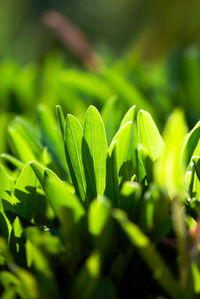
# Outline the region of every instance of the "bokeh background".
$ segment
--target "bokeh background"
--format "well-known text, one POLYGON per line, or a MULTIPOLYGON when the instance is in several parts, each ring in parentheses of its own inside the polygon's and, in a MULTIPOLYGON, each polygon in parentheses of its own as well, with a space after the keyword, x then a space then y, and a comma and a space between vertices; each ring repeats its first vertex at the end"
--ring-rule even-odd
MULTIPOLYGON (((200 57, 199 53, 200 31, 200 0, 108 0, 42 0, 5 0, 0 0, 0 124, 2 134, 6 134, 5 128, 10 120, 16 115, 22 115, 32 121, 34 117, 38 104, 45 103, 53 112, 56 104, 62 104, 65 113, 73 113, 81 120, 89 104, 93 104, 106 113, 114 109, 116 113, 121 115, 129 107, 134 104, 151 112, 161 130, 169 114, 175 107, 179 106, 183 108, 190 129, 200 118, 200 57)), ((4 141, 0 146, 1 152, 7 148, 4 141)))
POLYGON ((45 26, 42 17, 46 10, 54 10, 61 13, 67 17, 85 33, 96 50, 102 52, 108 52, 118 56, 133 48, 139 43, 144 53, 147 57, 152 59, 164 54, 173 49, 182 49, 194 43, 199 42, 199 38, 200 20, 199 16, 200 0, 188 0, 161 1, 157 0, 112 0, 108 1, 104 0, 68 0, 64 1, 60 0, 18 0, 20 1, 8 0, 6 1, 0 0, 0 45, 1 57, 12 57, 24 63, 34 59, 42 59, 46 54, 46 52, 56 48, 62 48, 62 44, 53 32, 45 26))

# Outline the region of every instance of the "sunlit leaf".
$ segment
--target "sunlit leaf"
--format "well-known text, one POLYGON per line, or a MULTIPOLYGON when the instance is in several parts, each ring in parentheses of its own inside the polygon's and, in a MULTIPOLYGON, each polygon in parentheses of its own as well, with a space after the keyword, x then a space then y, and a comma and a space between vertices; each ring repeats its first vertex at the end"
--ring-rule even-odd
POLYGON ((184 186, 183 188, 184 178, 184 165, 181 159, 181 151, 185 136, 187 132, 183 114, 181 110, 175 110, 170 116, 164 131, 163 136, 165 143, 165 147, 164 152, 162 156, 158 161, 155 166, 154 171, 156 181, 161 187, 165 187, 169 193, 171 197, 182 196, 184 192, 184 186))
POLYGON ((66 121, 65 136, 65 144, 66 156, 70 172, 74 186, 76 190, 77 195, 79 195, 82 200, 85 201, 86 191, 86 186, 85 177, 82 160, 82 144, 83 130, 81 125, 79 121, 73 116, 69 114, 68 113, 66 121))
POLYGON ((138 114, 137 121, 139 136, 139 140, 140 146, 144 151, 151 159, 153 161, 157 160, 162 154, 164 149, 164 143, 162 138, 159 132, 157 127, 154 122, 151 116, 148 112, 141 110, 140 110, 138 114))
POLYGON ((63 182, 57 177, 55 173, 48 169, 43 167, 37 163, 32 162, 31 166, 35 173, 42 186, 47 197, 55 212, 59 219, 62 219, 62 212, 61 208, 64 207, 71 209, 74 215, 75 220, 77 221, 83 216, 85 212, 83 207, 81 203, 77 197, 72 193, 71 193, 67 187, 67 184, 63 182))
POLYGON ((133 125, 132 121, 131 121, 127 123, 122 127, 121 127, 114 137, 109 148, 109 152, 113 151, 112 150, 113 144, 116 144, 116 150, 117 168, 117 172, 119 177, 124 177, 124 179, 130 179, 133 174, 133 168, 131 158, 131 152, 132 144, 131 146, 132 136, 132 125, 133 125))
POLYGON ((124 125, 130 121, 134 121, 134 119, 136 112, 136 107, 135 105, 130 108, 129 109, 124 116, 120 124, 120 128, 124 126, 124 125))
POLYGON ((87 192, 91 201, 95 198, 104 194, 105 187, 106 183, 106 167, 107 151, 108 151, 106 135, 104 125, 101 117, 98 111, 94 106, 90 106, 87 111, 85 117, 83 129, 82 152, 83 162, 85 173, 87 188, 87 192))
POLYGON ((111 204, 109 200, 103 197, 102 198, 94 200, 90 207, 89 213, 88 216, 88 220, 89 232, 95 236, 97 236, 100 234, 106 223, 110 214, 111 206, 111 204))
POLYGON ((27 164, 23 169, 18 179, 17 180, 15 187, 14 195, 16 199, 16 201, 14 205, 13 206, 13 212, 22 217, 25 219, 30 221, 33 215, 34 210, 35 206, 36 188, 38 184, 38 182, 34 172, 30 164, 27 164))

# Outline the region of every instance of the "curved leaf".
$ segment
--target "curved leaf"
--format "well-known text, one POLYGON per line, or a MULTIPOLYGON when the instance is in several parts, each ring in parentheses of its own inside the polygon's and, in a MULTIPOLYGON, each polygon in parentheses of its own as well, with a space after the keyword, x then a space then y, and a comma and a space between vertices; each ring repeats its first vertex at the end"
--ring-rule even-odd
POLYGON ((187 135, 185 139, 184 144, 182 150, 182 158, 187 166, 190 162, 191 159, 198 144, 200 140, 200 120, 195 126, 187 135))
POLYGON ((47 198, 48 199, 56 214, 58 218, 62 221, 62 212, 61 208, 64 207, 68 208, 68 209, 72 210, 75 220, 78 221, 84 215, 85 211, 81 203, 77 197, 72 193, 71 193, 67 187, 67 184, 60 180, 55 173, 50 170, 50 169, 42 167, 39 163, 33 162, 30 164, 42 186, 47 198))

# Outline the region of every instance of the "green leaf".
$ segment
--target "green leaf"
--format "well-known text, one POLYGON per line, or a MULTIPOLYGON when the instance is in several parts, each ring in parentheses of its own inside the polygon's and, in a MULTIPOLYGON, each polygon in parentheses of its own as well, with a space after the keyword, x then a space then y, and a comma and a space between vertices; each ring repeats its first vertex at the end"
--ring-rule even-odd
POLYGON ((47 196, 49 199, 55 211, 56 215, 62 219, 61 217, 61 213, 62 213, 61 207, 66 207, 72 211, 75 221, 77 223, 80 219, 85 213, 85 211, 82 205, 77 197, 68 190, 67 185, 60 181, 58 177, 54 175, 54 176, 47 174, 47 178, 45 181, 45 189, 47 196))
POLYGON ((98 196, 102 196, 104 193, 106 181, 106 168, 107 150, 108 152, 106 135, 104 125, 101 117, 98 111, 94 106, 90 106, 87 111, 85 117, 83 130, 82 151, 83 162, 86 180, 88 199, 92 200, 98 196))
POLYGON ((19 218, 20 217, 16 217, 14 221, 13 222, 13 229, 14 237, 16 238, 20 238, 22 235, 23 231, 23 227, 19 218))
POLYGON ((56 122, 53 116, 49 110, 45 106, 41 105, 38 108, 38 114, 41 132, 43 145, 48 147, 48 149, 56 163, 66 172, 68 172, 68 170, 65 157, 64 148, 64 147, 61 135, 59 133, 58 128, 56 124, 56 122))
POLYGON ((190 261, 190 258, 188 252, 188 235, 186 223, 185 207, 184 203, 179 199, 181 198, 174 198, 171 208, 172 215, 172 219, 174 230, 174 232, 176 236, 176 245, 178 253, 179 258, 178 261, 179 275, 180 285, 181 285, 183 289, 187 287, 189 275, 190 275, 188 265, 190 261))
POLYGON ((40 154, 42 150, 42 145, 40 141, 40 136, 39 132, 32 124, 28 123, 28 121, 23 119, 22 117, 16 117, 14 121, 13 121, 11 125, 17 130, 27 143, 31 147, 33 152, 35 155, 36 156, 40 156, 40 154))
POLYGON ((154 170, 155 180, 160 186, 166 188, 169 194, 172 198, 178 196, 182 197, 184 190, 183 184, 184 182, 184 167, 183 162, 181 158, 181 153, 182 147, 187 130, 186 129, 186 125, 184 119, 183 112, 179 110, 175 110, 170 116, 165 128, 163 135, 165 143, 165 147, 164 152, 161 158, 155 164, 154 170))
POLYGON ((97 199, 94 200, 90 206, 90 208, 88 214, 88 228, 90 233, 95 236, 99 236, 107 222, 110 215, 111 208, 111 204, 109 200, 104 197, 97 199))
POLYGON ((99 251, 95 250, 89 256, 83 266, 81 270, 78 274, 76 279, 75 284, 73 291, 73 297, 76 298, 80 298, 85 299, 94 298, 94 292, 97 286, 97 285, 101 271, 101 255, 99 251))
POLYGON ((9 288, 13 285, 18 285, 20 282, 18 278, 11 273, 7 271, 1 271, 0 276, 1 283, 2 283, 5 289, 9 288))
POLYGON ((12 229, 12 225, 11 222, 7 216, 6 213, 2 212, 0 212, 0 234, 8 241, 9 241, 12 229))
POLYGON ((15 274, 20 280, 20 285, 18 285, 16 289, 17 291, 17 292, 21 298, 28 298, 35 299, 39 298, 39 290, 38 285, 34 276, 26 270, 20 267, 15 267, 14 271, 13 271, 15 274))
POLYGON ((135 219, 139 210, 139 205, 140 205, 142 201, 141 202, 140 198, 142 194, 142 187, 139 183, 135 182, 126 181, 122 186, 120 193, 120 208, 127 212, 127 213, 130 218, 131 219, 135 219))
POLYGON ((151 159, 153 161, 157 160, 162 154, 164 149, 164 143, 162 138, 159 132, 157 127, 154 122, 150 114, 144 110, 140 110, 138 114, 137 121, 139 136, 139 140, 140 146, 142 149, 151 159))
POLYGON ((26 262, 25 258, 24 260, 25 250, 25 245, 23 233, 24 231, 22 224, 19 218, 20 217, 16 217, 13 222, 12 224, 12 228, 10 240, 10 248, 12 255, 16 257, 16 262, 20 264, 21 265, 25 266, 26 262))
POLYGON ((192 275, 193 276, 194 290, 196 294, 200 293, 200 270, 197 264, 196 262, 195 264, 194 260, 191 265, 192 275))
POLYGON ((135 120, 136 110, 136 106, 134 105, 127 111, 123 118, 121 122, 120 127, 121 128, 130 121, 134 122, 133 123, 132 128, 131 140, 130 153, 129 153, 131 160, 133 164, 133 168, 135 173, 139 172, 138 171, 138 162, 137 153, 138 145, 139 141, 138 132, 137 126, 135 120))
POLYGON ((27 220, 30 221, 33 215, 35 205, 36 189, 38 182, 34 172, 30 164, 27 164, 23 169, 19 177, 16 182, 14 193, 15 198, 16 202, 13 206, 13 212, 27 220))
POLYGON ((198 178, 199 182, 200 180, 200 157, 198 156, 196 156, 192 158, 193 163, 194 163, 196 174, 198 178))
POLYGON ((1 233, 7 241, 8 240, 9 240, 12 228, 11 222, 10 221, 6 214, 6 212, 12 211, 12 202, 13 204, 12 197, 14 183, 10 177, 7 174, 5 170, 1 165, 0 167, 0 229, 1 233))
POLYGON ((199 142, 200 138, 200 120, 195 126, 187 135, 185 139, 184 144, 182 150, 182 158, 186 166, 189 164, 191 159, 194 154, 194 152, 199 142))
POLYGON ((124 125, 130 121, 134 121, 135 116, 136 112, 136 107, 135 105, 133 106, 127 111, 122 120, 120 126, 120 128, 124 126, 124 125))
POLYGON ((83 130, 81 125, 79 121, 73 116, 69 114, 68 113, 66 121, 65 136, 65 144, 66 156, 71 176, 77 195, 84 201, 85 201, 86 193, 86 184, 83 166, 82 157, 82 142, 83 130))
POLYGON ((35 173, 42 186, 47 198, 48 199, 56 214, 59 219, 62 220, 62 212, 61 208, 64 207, 68 208, 68 209, 72 210, 75 220, 78 221, 84 215, 85 211, 81 203, 77 197, 72 193, 69 190, 66 183, 65 183, 58 178, 55 173, 48 169, 43 167, 39 164, 32 161, 31 166, 35 173))
POLYGON ((109 148, 109 153, 110 155, 114 144, 116 143, 116 150, 117 168, 117 172, 119 177, 122 177, 127 180, 131 178, 133 174, 132 163, 131 159, 132 157, 130 156, 132 144, 131 145, 132 137, 132 125, 133 125, 132 121, 131 121, 127 123, 122 127, 120 129, 116 134, 113 139, 109 148))
POLYGON ((1 157, 5 160, 6 160, 16 167, 20 170, 22 170, 25 165, 25 163, 23 163, 19 160, 17 159, 13 156, 12 155, 3 153, 2 155, 1 153, 1 157))
POLYGON ((119 202, 119 195, 118 176, 117 168, 116 151, 116 142, 113 142, 112 144, 112 148, 110 148, 108 153, 107 160, 106 179, 106 185, 105 194, 112 202, 114 206, 118 206, 119 202))
POLYGON ((199 199, 200 197, 200 157, 198 156, 194 156, 191 160, 191 161, 187 169, 185 177, 185 182, 186 188, 191 198, 195 198, 199 199))
POLYGON ((9 127, 8 130, 11 144, 12 148, 16 154, 22 162, 27 163, 34 160, 37 161, 37 159, 34 154, 31 148, 24 138, 20 134, 14 127, 9 127))
POLYGON ((65 119, 63 111, 61 106, 59 105, 56 106, 57 117, 58 123, 62 137, 64 138, 65 126, 65 119))
POLYGON ((1 212, 6 211, 10 211, 12 207, 12 199, 13 183, 10 178, 7 174, 4 168, 0 165, 0 210, 1 212))

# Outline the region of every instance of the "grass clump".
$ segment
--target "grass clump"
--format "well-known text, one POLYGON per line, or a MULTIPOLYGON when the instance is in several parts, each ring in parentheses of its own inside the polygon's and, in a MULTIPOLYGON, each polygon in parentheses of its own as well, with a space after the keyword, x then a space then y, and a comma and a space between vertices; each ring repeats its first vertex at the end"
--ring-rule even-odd
POLYGON ((93 105, 88 107, 82 124, 75 116, 68 114, 66 118, 61 107, 57 105, 57 121, 45 106, 38 106, 38 128, 34 127, 22 118, 15 119, 9 126, 8 131, 10 148, 13 154, 3 154, 4 165, 0 169, 0 225, 1 229, 0 250, 1 271, 0 276, 2 298, 114 298, 155 298, 162 295, 174 298, 198 298, 200 290, 199 279, 200 274, 199 263, 199 217, 200 164, 199 143, 200 135, 198 123, 188 134, 182 110, 175 110, 170 116, 161 135, 150 113, 143 110, 138 111, 136 106, 132 106, 122 118, 118 115, 113 119, 115 108, 112 98, 102 110, 101 114, 93 105))

